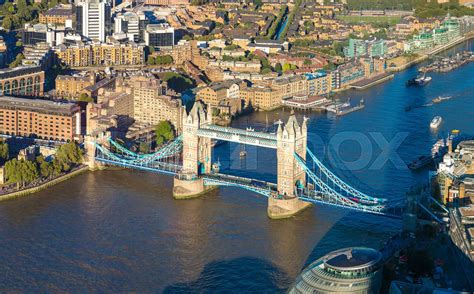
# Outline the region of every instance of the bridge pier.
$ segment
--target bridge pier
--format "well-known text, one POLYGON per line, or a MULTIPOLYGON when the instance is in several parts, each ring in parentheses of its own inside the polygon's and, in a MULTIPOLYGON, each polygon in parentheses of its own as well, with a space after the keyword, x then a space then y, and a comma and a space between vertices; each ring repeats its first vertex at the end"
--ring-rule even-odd
POLYGON ((268 205, 267 212, 268 216, 272 219, 280 219, 292 217, 305 209, 311 206, 311 203, 307 202, 301 200, 297 197, 285 199, 280 199, 269 197, 268 200, 268 205))
POLYGON ((189 174, 179 174, 174 177, 173 197, 176 199, 189 199, 198 197, 211 190, 216 187, 210 186, 204 186, 204 179, 195 175, 189 174))

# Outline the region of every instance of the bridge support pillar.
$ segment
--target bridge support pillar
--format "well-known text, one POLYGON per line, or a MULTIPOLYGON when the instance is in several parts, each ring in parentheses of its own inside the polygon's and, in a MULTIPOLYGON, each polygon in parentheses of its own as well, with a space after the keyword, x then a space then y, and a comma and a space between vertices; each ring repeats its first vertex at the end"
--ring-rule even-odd
POLYGON ((193 175, 182 174, 178 174, 174 179, 173 197, 176 199, 189 199, 198 197, 209 191, 213 189, 213 187, 207 186, 204 185, 204 181, 202 177, 198 177, 193 175))
POLYGON ((286 199, 280 199, 269 197, 268 200, 268 204, 267 213, 270 218, 275 219, 280 219, 292 217, 310 206, 312 204, 301 200, 297 197, 286 199))

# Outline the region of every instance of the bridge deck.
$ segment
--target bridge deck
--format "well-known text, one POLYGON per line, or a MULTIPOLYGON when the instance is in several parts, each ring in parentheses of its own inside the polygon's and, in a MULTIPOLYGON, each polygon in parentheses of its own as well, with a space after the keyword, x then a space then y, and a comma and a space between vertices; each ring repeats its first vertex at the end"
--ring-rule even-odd
POLYGON ((217 126, 215 125, 207 125, 200 128, 197 132, 199 136, 204 137, 220 140, 251 145, 275 149, 277 148, 277 139, 275 134, 260 132, 251 131, 234 128, 217 126))

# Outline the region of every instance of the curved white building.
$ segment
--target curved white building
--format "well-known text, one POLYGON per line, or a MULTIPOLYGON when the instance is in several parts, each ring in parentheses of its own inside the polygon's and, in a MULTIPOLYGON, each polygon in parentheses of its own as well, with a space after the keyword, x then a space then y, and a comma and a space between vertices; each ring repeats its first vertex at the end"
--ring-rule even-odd
POLYGON ((362 247, 354 247, 337 250, 330 253, 309 265, 298 277, 288 293, 294 294, 305 293, 352 293, 356 294, 375 293, 379 293, 381 287, 382 277, 382 254, 378 251, 374 249, 362 247))

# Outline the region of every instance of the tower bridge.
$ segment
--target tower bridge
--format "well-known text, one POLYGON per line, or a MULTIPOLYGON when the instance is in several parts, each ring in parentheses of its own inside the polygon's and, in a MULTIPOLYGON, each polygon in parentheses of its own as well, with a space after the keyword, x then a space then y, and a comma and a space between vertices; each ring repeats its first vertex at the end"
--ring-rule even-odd
POLYGON ((201 103, 197 102, 188 114, 183 115, 182 133, 173 141, 163 146, 153 154, 136 154, 106 136, 97 136, 87 143, 90 166, 94 166, 98 163, 173 175, 174 179, 173 195, 177 200, 197 197, 218 186, 224 186, 242 188, 256 193, 268 198, 268 215, 272 218, 283 218, 291 216, 308 207, 311 203, 328 205, 380 215, 399 216, 387 211, 393 208, 387 200, 368 195, 350 186, 324 166, 307 147, 307 118, 300 125, 293 113, 286 123, 280 123, 275 134, 213 125, 210 114, 201 103), (239 177, 218 172, 212 168, 212 140, 219 140, 267 148, 276 149, 277 171, 277 182, 273 183, 251 178, 239 177))

